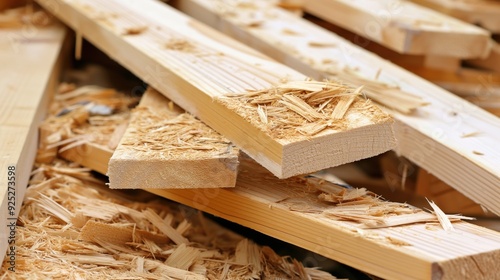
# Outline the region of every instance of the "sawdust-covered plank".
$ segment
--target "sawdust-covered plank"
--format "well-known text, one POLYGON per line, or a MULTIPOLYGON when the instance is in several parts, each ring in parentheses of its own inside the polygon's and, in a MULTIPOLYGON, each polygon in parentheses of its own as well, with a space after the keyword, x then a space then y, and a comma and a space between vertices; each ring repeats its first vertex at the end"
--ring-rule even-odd
POLYGON ((488 54, 490 47, 488 43, 489 35, 487 31, 438 12, 407 1, 387 0, 372 1, 368 0, 313 0, 304 2, 304 9, 308 12, 385 46, 401 53, 443 56, 462 58, 472 58, 483 57, 488 54))
MULTIPOLYGON (((499 119, 443 89, 369 52, 350 43, 334 34, 274 6, 268 1, 253 1, 249 4, 245 1, 209 1, 183 0, 177 2, 176 6, 183 11, 219 29, 312 77, 319 79, 332 79, 339 78, 357 85, 364 84, 365 93, 388 109, 396 120, 396 136, 398 140, 398 152, 429 171, 454 188, 498 215, 500 211, 500 193, 498 189, 500 182, 500 150, 496 148, 500 140, 499 128, 500 124, 499 119), (259 25, 250 23, 259 21, 259 25), (481 186, 479 192, 476 186, 481 186)), ((489 76, 479 80, 493 98, 494 96, 489 76)), ((466 73, 458 73, 457 80, 462 81, 466 73)), ((474 96, 480 99, 487 96, 474 96)))
POLYGON ((453 229, 446 231, 437 223, 434 216, 405 204, 375 201, 372 194, 363 189, 344 189, 337 185, 312 179, 304 179, 292 178, 280 181, 256 164, 241 158, 239 175, 236 188, 209 190, 165 190, 149 189, 154 193, 235 222, 357 268, 385 279, 463 279, 480 275, 484 279, 493 278, 500 273, 496 260, 500 257, 500 233, 463 222, 453 223, 453 229), (420 221, 425 223, 405 224, 420 221))
POLYGON ((127 129, 109 162, 108 174, 111 188, 205 188, 234 187, 236 180, 239 151, 226 139, 190 114, 186 113, 154 89, 149 88, 144 94, 138 107, 134 109, 127 129))
MULTIPOLYGON (((199 118, 231 141, 278 177, 283 178, 349 162, 379 154, 394 146, 390 117, 362 98, 356 97, 342 119, 329 118, 341 95, 335 96, 329 104, 309 103, 303 100, 308 106, 296 106, 298 102, 283 100, 282 95, 304 95, 308 92, 301 87, 296 90, 290 89, 275 91, 276 87, 286 81, 304 81, 306 77, 291 69, 262 56, 245 46, 232 41, 223 35, 157 1, 93 1, 80 2, 56 0, 38 2, 94 44, 181 107, 199 118), (254 95, 260 96, 270 92, 277 92, 281 96, 271 101, 272 106, 252 103, 247 97, 254 95), (313 117, 306 117, 303 113, 308 110, 317 110, 313 117), (265 115, 270 118, 260 118, 265 115)), ((316 85, 315 90, 326 91, 338 86, 335 82, 327 85, 316 85)), ((344 94, 354 93, 354 89, 347 89, 344 94)))
MULTIPOLYGON (((365 189, 347 188, 342 184, 329 183, 317 178, 294 177, 286 180, 279 180, 248 157, 242 156, 240 160, 238 179, 235 188, 198 189, 145 189, 153 193, 254 229, 266 234, 386 279, 460 279, 480 275, 485 279, 495 276, 499 273, 496 261, 500 256, 500 233, 464 222, 453 222, 453 229, 446 231, 440 225, 436 216, 406 204, 389 202, 379 199, 377 195, 365 189)), ((461 216, 450 216, 454 221, 461 216)), ((111 157, 112 151, 107 151, 107 156, 111 157)))
POLYGON ((457 18, 472 24, 478 25, 494 33, 500 33, 500 4, 498 1, 484 0, 475 0, 471 1, 465 0, 411 0, 411 1, 457 18))
POLYGON ((15 266, 16 221, 23 199, 30 175, 32 165, 36 154, 38 131, 38 126, 45 116, 48 104, 57 84, 62 65, 63 47, 66 31, 63 26, 50 20, 47 15, 40 11, 18 9, 15 13, 18 18, 24 17, 24 23, 16 28, 0 28, 0 155, 0 250, 3 260, 6 249, 9 254, 6 260, 13 261, 10 265, 15 266), (25 32, 30 29, 34 32, 25 32))

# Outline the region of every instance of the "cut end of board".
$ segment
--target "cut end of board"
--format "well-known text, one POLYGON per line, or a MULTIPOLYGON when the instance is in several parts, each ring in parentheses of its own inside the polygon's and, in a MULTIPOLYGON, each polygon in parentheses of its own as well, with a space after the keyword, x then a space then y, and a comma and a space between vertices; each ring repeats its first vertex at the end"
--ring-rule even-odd
POLYGON ((108 174, 111 189, 171 188, 211 188, 234 187, 236 182, 239 150, 222 136, 191 115, 184 112, 165 97, 153 89, 148 89, 142 98, 140 104, 133 112, 129 126, 109 162, 108 174))
POLYGON ((244 144, 238 143, 244 151, 279 178, 286 178, 297 175, 308 173, 377 155, 395 147, 395 140, 392 128, 393 119, 381 110, 369 100, 363 98, 363 87, 354 88, 332 81, 326 81, 322 82, 306 80, 304 81, 288 81, 272 88, 228 95, 217 99, 219 103, 241 116, 254 127, 258 128, 260 132, 267 135, 277 144, 274 150, 268 145, 265 150, 259 151, 248 150, 244 144), (278 161, 273 161, 271 156, 266 157, 266 152, 281 156, 278 161))

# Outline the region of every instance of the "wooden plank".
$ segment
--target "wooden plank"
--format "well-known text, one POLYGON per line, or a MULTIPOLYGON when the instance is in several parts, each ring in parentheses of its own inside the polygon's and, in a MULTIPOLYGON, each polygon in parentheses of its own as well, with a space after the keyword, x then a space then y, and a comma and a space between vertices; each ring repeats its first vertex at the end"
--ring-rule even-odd
POLYGON ((484 71, 468 68, 461 68, 460 70, 452 72, 430 69, 409 67, 408 69, 419 76, 428 80, 472 103, 497 116, 500 116, 500 76, 498 73, 489 71, 484 71))
MULTIPOLYGON (((498 72, 500 72, 500 45, 497 41, 492 40, 491 44, 493 45, 492 49, 488 56, 484 59, 480 59, 468 60, 467 63, 471 64, 478 67, 498 72)), ((500 16, 497 17, 500 19, 500 16)))
POLYGON ((500 140, 500 120, 496 117, 452 94, 356 46, 333 34, 270 5, 263 1, 253 1, 254 6, 245 8, 232 3, 224 6, 222 1, 181 1, 178 6, 184 11, 191 14, 248 44, 287 64, 315 78, 334 78, 351 79, 353 70, 358 84, 377 81, 400 94, 410 94, 421 98, 430 105, 418 109, 414 114, 403 114, 394 110, 390 111, 396 120, 398 145, 397 152, 433 173, 445 182, 498 215, 500 211, 500 193, 498 189, 500 182, 500 171, 497 166, 500 161, 500 151, 496 148, 500 140), (261 25, 257 28, 242 24, 252 18, 252 14, 260 14, 261 25), (221 17, 216 13, 221 10, 226 13, 221 17), (213 9, 216 4, 224 9, 213 9))
POLYGON ((461 58, 472 58, 483 57, 487 55, 490 47, 488 43, 490 34, 485 30, 410 2, 390 0, 373 1, 369 0, 313 0, 304 2, 304 9, 308 12, 372 40, 401 53, 456 57, 461 58))
POLYGON ((489 213, 485 213, 484 209, 479 205, 454 189, 423 169, 421 169, 418 173, 416 188, 416 194, 423 196, 435 202, 441 209, 447 213, 461 213, 465 215, 470 215, 476 217, 486 216, 489 213))
MULTIPOLYGON (((336 207, 327 204, 319 203, 314 185, 323 189, 336 188, 340 186, 313 178, 305 179, 295 177, 281 181, 249 158, 241 157, 237 183, 235 188, 197 189, 146 189, 150 192, 254 229, 263 233, 293 244, 383 278, 390 279, 463 279, 479 275, 486 279, 493 279, 500 272, 495 260, 500 257, 500 233, 463 222, 454 223, 454 231, 446 232, 435 224, 412 224, 395 227, 366 229, 363 224, 335 219, 324 215, 336 207)), ((112 151, 104 148, 101 152, 111 158, 112 151)), ((87 153, 88 161, 92 166, 94 156, 87 153)), ((414 214, 408 214, 408 220, 414 214)))
POLYGON ((0 68, 0 129, 0 171, 0 208, 0 251, 3 259, 7 249, 8 255, 6 261, 15 260, 8 267, 15 266, 16 251, 11 246, 15 246, 16 231, 14 226, 21 206, 30 175, 36 153, 38 132, 38 125, 43 119, 50 99, 57 85, 60 71, 62 66, 63 47, 66 31, 62 25, 54 23, 49 26, 39 26, 31 24, 16 29, 0 29, 0 61, 2 61, 0 68), (27 28, 32 28, 33 32, 25 32, 27 28))
POLYGON ((207 188, 234 187, 236 180, 239 150, 232 145, 229 141, 194 117, 186 113, 155 90, 150 87, 144 94, 139 105, 132 113, 129 125, 119 144, 109 162, 108 174, 111 188, 125 189, 130 188, 191 188, 207 188))
POLYGON ((462 20, 482 27, 494 33, 500 33, 500 5, 498 1, 484 0, 473 0, 475 1, 459 0, 411 0, 411 1, 449 15, 462 20))
MULTIPOLYGON (((57 0, 51 5, 44 1, 37 1, 117 61, 182 107, 226 137, 278 177, 283 178, 305 173, 379 154, 393 147, 391 120, 374 106, 365 103, 369 108, 364 110, 349 110, 342 120, 352 119, 343 130, 327 128, 314 135, 302 135, 296 125, 284 125, 282 121, 295 113, 286 108, 286 117, 279 116, 269 125, 263 125, 259 119, 257 109, 246 109, 240 98, 228 98, 228 94, 244 93, 253 90, 268 89, 282 83, 282 78, 289 81, 304 80, 305 76, 252 51, 243 45, 234 42, 230 48, 224 43, 231 40, 157 1, 86 1, 85 4, 57 0), (276 122, 281 123, 269 128, 276 122), (283 132, 282 136, 275 135, 283 132)), ((357 98, 351 107, 355 108, 366 101, 357 98)))

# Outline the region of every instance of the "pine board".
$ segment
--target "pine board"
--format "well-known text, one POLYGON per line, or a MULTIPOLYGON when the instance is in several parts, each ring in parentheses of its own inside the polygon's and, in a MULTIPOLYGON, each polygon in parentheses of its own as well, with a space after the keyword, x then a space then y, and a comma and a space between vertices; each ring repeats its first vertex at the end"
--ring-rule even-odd
POLYGON ((16 29, 0 29, 0 90, 0 152, 1 156, 0 163, 0 199, 1 203, 0 218, 0 251, 3 257, 9 245, 13 245, 11 236, 15 236, 15 232, 7 226, 16 220, 19 213, 30 175, 36 153, 38 136, 38 126, 43 119, 50 99, 57 86, 63 58, 63 45, 66 33, 66 29, 60 24, 54 23, 49 27, 30 26, 34 32, 26 32, 26 26, 16 29), (14 174, 7 173, 15 166, 14 174))
POLYGON ((391 122, 382 112, 370 110, 360 111, 345 117, 355 119, 345 131, 327 129, 313 137, 296 133, 293 137, 276 139, 269 131, 264 131, 253 125, 243 116, 214 100, 230 93, 238 93, 269 88, 282 82, 283 77, 289 80, 305 80, 305 76, 291 69, 262 56, 235 42, 230 44, 230 39, 187 17, 162 3, 153 0, 141 1, 123 1, 115 0, 102 2, 96 0, 81 2, 62 0, 57 0, 49 2, 37 1, 43 6, 110 56, 186 110, 226 137, 278 177, 283 178, 306 173, 376 155, 388 150, 394 146, 391 122))
POLYGON ((341 77, 347 76, 344 70, 354 71, 360 83, 365 79, 372 80, 377 76, 379 81, 388 85, 399 87, 401 94, 407 93, 421 98, 430 104, 411 114, 403 114, 393 110, 389 111, 396 120, 396 135, 398 142, 397 152, 421 166, 477 203, 481 204, 500 216, 500 192, 498 188, 500 184, 500 170, 498 166, 500 159, 500 151, 496 148, 500 140, 500 119, 431 83, 369 52, 350 43, 336 35, 271 5, 265 1, 253 1, 254 5, 249 7, 238 6, 237 2, 183 0, 177 2, 177 7, 187 13, 223 31, 308 75, 317 79, 341 77), (261 24, 257 27, 248 26, 248 22, 258 20, 261 24), (254 15, 259 15, 256 20, 254 15))
POLYGON ((489 52, 490 47, 488 41, 490 35, 487 31, 438 12, 407 1, 391 0, 380 0, 376 1, 366 0, 313 0, 304 2, 305 11, 331 22, 360 35, 401 53, 455 57, 464 59, 471 58, 485 57, 489 52))
POLYGON ((110 183, 110 188, 126 189, 149 188, 209 188, 234 187, 236 181, 239 150, 232 145, 229 141, 172 103, 168 99, 152 88, 148 88, 141 99, 139 104, 132 113, 128 127, 113 155, 110 160, 107 173, 110 183))
POLYGON ((411 0, 420 5, 428 7, 470 23, 473 24, 478 25, 494 33, 500 33, 500 4, 498 1, 490 0, 475 0, 471 1, 463 0, 411 0))

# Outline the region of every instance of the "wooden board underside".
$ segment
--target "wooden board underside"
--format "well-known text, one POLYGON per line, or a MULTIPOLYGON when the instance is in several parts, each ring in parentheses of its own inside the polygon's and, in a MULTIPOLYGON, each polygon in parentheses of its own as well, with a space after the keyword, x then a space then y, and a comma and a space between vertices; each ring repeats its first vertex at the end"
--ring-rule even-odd
POLYGON ((500 171, 498 167, 500 160, 500 151, 496 148, 500 140, 500 120, 496 117, 452 94, 381 58, 350 43, 343 39, 308 22, 270 5, 265 1, 254 1, 254 9, 239 7, 235 4, 226 5, 220 1, 201 1, 183 0, 176 3, 180 9, 219 29, 281 61, 317 79, 327 78, 331 79, 339 75, 345 75, 344 69, 356 69, 356 74, 370 81, 377 76, 379 82, 397 86, 403 91, 422 98, 430 104, 409 115, 402 114, 395 111, 391 112, 397 121, 396 136, 398 140, 398 152, 426 169, 476 202, 486 207, 493 212, 500 216, 500 193, 498 189, 500 182, 500 171), (259 18, 261 23, 259 27, 250 27, 241 22, 248 22, 249 14, 258 14, 257 10, 264 11, 259 18), (213 11, 223 11, 227 16, 217 16, 213 11), (314 46, 313 42, 322 43, 322 47, 314 46), (220 10, 212 9, 217 4, 220 10), (469 136, 473 131, 478 133, 469 136))
POLYGON ((308 12, 372 40, 401 53, 444 56, 463 58, 473 58, 484 57, 488 54, 490 47, 488 41, 490 35, 487 31, 424 7, 405 1, 385 0, 381 1, 361 0, 313 0, 304 2, 304 9, 308 12))
MULTIPOLYGON (((497 42, 492 40, 492 45, 493 45, 492 49, 490 53, 486 58, 482 59, 468 60, 467 62, 475 66, 498 72, 500 72, 500 44, 497 42)), ((499 12, 498 17, 500 20, 500 14, 499 12)))
POLYGON ((144 94, 139 105, 133 112, 127 129, 109 162, 108 174, 111 188, 126 189, 142 188, 146 187, 151 188, 209 188, 234 187, 236 181, 239 150, 233 146, 228 140, 219 135, 201 122, 174 105, 165 97, 150 87, 144 94), (176 136, 171 138, 164 136, 168 134, 176 136), (214 140, 204 140, 199 138, 213 138, 214 140), (201 146, 209 146, 207 149, 201 146))
POLYGON ((279 83, 284 78, 291 80, 304 80, 304 76, 282 65, 247 50, 248 48, 235 42, 239 49, 229 47, 220 43, 228 41, 224 36, 156 1, 87 1, 84 5, 69 1, 57 0, 51 5, 44 1, 38 2, 117 61, 189 112, 198 117, 208 125, 226 137, 278 177, 283 178, 310 172, 379 154, 393 147, 391 121, 379 121, 363 112, 347 131, 340 132, 328 129, 315 136, 296 136, 292 138, 276 139, 251 124, 240 115, 213 99, 229 93, 246 92, 250 89, 259 89, 268 88, 279 83), (188 49, 176 49, 179 43, 188 49), (147 27, 138 33, 134 31, 147 27))
POLYGON ((62 53, 66 30, 62 25, 54 23, 49 27, 32 26, 28 26, 35 32, 26 32, 27 25, 17 29, 0 29, 0 89, 0 112, 2 112, 0 116, 0 199, 1 203, 0 218, 0 250, 3 260, 7 248, 15 233, 7 225, 16 221, 23 199, 26 187, 29 179, 37 148, 38 126, 43 119, 50 99, 57 86, 59 75, 62 65, 62 53), (15 175, 8 175, 8 166, 15 166, 15 175), (15 182, 14 189, 8 188, 8 182, 15 182), (15 176, 13 180, 8 179, 15 176))
POLYGON ((457 18, 470 23, 478 25, 494 33, 500 33, 500 5, 498 1, 484 0, 476 0, 472 1, 462 0, 457 1, 455 0, 411 0, 411 1, 457 18))
MULTIPOLYGON (((292 179, 286 180, 279 180, 263 168, 251 160, 242 158, 236 188, 170 190, 162 189, 146 189, 151 192, 206 212, 257 230, 263 233, 312 251, 324 256, 387 279, 459 279, 480 275, 486 279, 494 277, 499 273, 496 261, 500 256, 500 233, 464 222, 454 223, 455 231, 447 233, 442 230, 439 225, 429 225, 419 224, 380 229, 361 229, 359 224, 343 221, 333 220, 316 213, 304 213, 295 210, 283 201, 292 201, 298 208, 311 206, 315 198, 314 194, 306 192, 307 186, 292 179), (395 245, 402 244, 412 244, 407 246, 395 245)), ((106 164, 113 152, 107 148, 94 147, 95 154, 87 154, 86 166, 93 169, 106 164), (99 163, 91 159, 103 158, 104 162, 99 163)), ((94 145, 88 142, 87 146, 94 145)))

